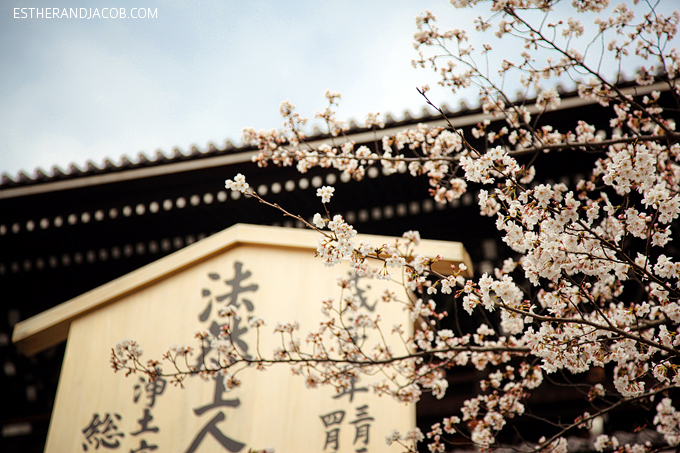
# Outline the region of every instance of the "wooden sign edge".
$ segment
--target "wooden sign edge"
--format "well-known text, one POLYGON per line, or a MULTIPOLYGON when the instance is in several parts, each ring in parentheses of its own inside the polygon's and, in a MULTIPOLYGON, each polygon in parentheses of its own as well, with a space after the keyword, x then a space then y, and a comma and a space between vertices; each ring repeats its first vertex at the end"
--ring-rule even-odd
MULTIPOLYGON (((66 340, 71 322, 77 318, 107 305, 133 292, 167 278, 215 255, 242 245, 254 245, 315 250, 320 235, 315 231, 291 228, 242 224, 237 224, 112 281, 14 325, 12 341, 23 354, 30 356, 56 345, 66 340)), ((442 260, 437 263, 437 270, 444 274, 453 265, 464 263, 468 266, 467 276, 469 276, 472 268, 470 257, 461 243, 445 241, 422 240, 416 251, 428 257, 440 256, 442 260)), ((394 243, 395 237, 365 235, 356 235, 355 242, 366 240, 375 246, 394 243)))

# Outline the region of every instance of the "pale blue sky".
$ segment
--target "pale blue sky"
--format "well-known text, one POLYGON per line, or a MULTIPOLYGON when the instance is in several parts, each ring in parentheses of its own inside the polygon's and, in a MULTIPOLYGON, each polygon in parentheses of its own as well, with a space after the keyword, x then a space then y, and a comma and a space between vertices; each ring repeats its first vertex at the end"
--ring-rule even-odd
MULTIPOLYGON (((398 119, 407 108, 419 116, 424 103, 414 87, 437 80, 428 71, 411 69, 410 61, 416 54, 411 45, 416 14, 427 8, 438 14, 443 28, 473 28, 472 19, 483 11, 456 11, 444 0, 417 2, 410 0, 348 0, 340 2, 255 0, 246 1, 66 0, 5 1, 0 9, 0 172, 15 177, 21 169, 31 175, 40 167, 49 173, 54 164, 66 169, 72 162, 82 167, 90 159, 98 165, 107 157, 118 163, 124 154, 135 160, 140 151, 152 157, 158 149, 168 153, 175 147, 187 152, 193 144, 204 151, 211 142, 221 149, 227 139, 239 145, 243 127, 270 128, 281 126, 278 105, 289 97, 305 117, 324 107, 323 93, 329 88, 344 93, 339 117, 363 121, 368 110, 391 114, 398 119), (126 8, 128 16, 132 7, 156 9, 157 19, 14 19, 14 7, 126 8)), ((456 109, 463 97, 436 91, 433 98, 456 109)))
POLYGON ((423 73, 410 68, 410 59, 415 55, 410 43, 419 6, 411 1, 347 1, 330 3, 314 1, 201 1, 146 1, 136 2, 72 0, 66 1, 4 1, 0 15, 0 171, 14 177, 21 169, 32 175, 37 166, 49 171, 54 164, 66 168, 72 161, 81 166, 89 159, 99 164, 108 156, 117 163, 123 154, 135 159, 140 151, 152 156, 159 149, 169 153, 175 146, 186 151, 193 145, 205 150, 211 141, 221 148, 227 139, 239 144, 243 127, 271 128, 280 126, 279 102, 289 97, 307 117, 325 106, 323 95, 327 88, 343 92, 342 116, 363 120, 367 111, 393 112, 400 118, 404 109, 424 107, 415 90, 423 73), (126 7, 149 7, 158 11, 157 19, 14 19, 14 7, 52 7, 56 2, 68 7, 126 7))

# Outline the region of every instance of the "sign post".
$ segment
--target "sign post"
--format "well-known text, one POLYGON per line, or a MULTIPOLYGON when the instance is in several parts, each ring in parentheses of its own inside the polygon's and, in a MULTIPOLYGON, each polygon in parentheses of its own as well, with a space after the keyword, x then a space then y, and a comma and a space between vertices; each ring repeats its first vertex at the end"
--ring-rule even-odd
MULTIPOLYGON (((396 292, 404 289, 397 283, 352 277, 347 267, 326 268, 313 256, 318 236, 315 232, 272 227, 237 225, 17 325, 12 339, 26 353, 30 355, 66 339, 67 345, 46 447, 47 453, 111 451, 127 452, 244 452, 274 447, 276 451, 363 452, 397 451, 399 446, 388 447, 384 438, 395 429, 405 432, 415 427, 415 406, 373 394, 368 378, 355 381, 344 391, 311 383, 291 372, 290 365, 276 364, 263 371, 247 366, 236 374, 243 385, 227 392, 221 378, 205 380, 195 376, 187 378, 180 389, 165 377, 152 382, 145 376, 132 374, 126 378, 110 369, 110 349, 125 337, 136 340, 144 350, 143 359, 159 359, 174 342, 197 346, 195 330, 208 330, 216 336, 226 320, 217 314, 222 307, 232 306, 239 318, 233 326, 232 341, 244 357, 272 357, 274 349, 287 339, 273 331, 277 321, 299 323, 298 335, 303 346, 308 332, 317 330, 320 322, 327 320, 321 310, 321 300, 340 296, 337 276, 355 280, 352 291, 360 303, 359 312, 380 313, 384 333, 399 355, 407 352, 398 337, 389 337, 393 325, 401 325, 408 336, 412 334, 412 322, 399 305, 378 302, 387 284, 396 292), (257 315, 269 323, 256 329, 248 321, 257 315)), ((445 265, 464 262, 471 268, 467 254, 459 243, 423 241, 419 253, 444 256, 445 265)), ((218 352, 207 345, 202 356, 198 351, 187 358, 188 365, 200 365, 199 360, 212 361, 218 352)), ((389 238, 366 237, 374 243, 389 242, 389 238)))

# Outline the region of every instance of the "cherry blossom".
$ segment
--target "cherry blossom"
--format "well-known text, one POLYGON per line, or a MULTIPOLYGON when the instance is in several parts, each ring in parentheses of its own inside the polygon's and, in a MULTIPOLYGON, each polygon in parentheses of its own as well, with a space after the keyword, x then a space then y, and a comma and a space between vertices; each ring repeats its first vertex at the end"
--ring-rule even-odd
POLYGON ((335 188, 330 186, 323 186, 317 190, 317 196, 321 198, 323 203, 329 203, 333 194, 335 190, 335 188))
MULTIPOLYGON (((142 348, 131 340, 124 340, 111 351, 114 369, 145 372, 151 377, 172 376, 179 384, 187 375, 222 376, 227 389, 239 386, 238 365, 267 367, 284 361, 311 388, 328 384, 342 392, 359 379, 374 392, 404 402, 417 402, 425 391, 444 399, 457 369, 477 370, 479 390, 428 429, 386 435, 386 442, 415 452, 414 442, 427 442, 429 450, 519 448, 528 451, 567 452, 569 436, 590 437, 588 429, 622 406, 639 408, 648 418, 637 427, 651 437, 649 443, 627 443, 610 431, 591 436, 590 448, 598 451, 651 452, 680 444, 680 413, 674 409, 680 395, 680 263, 673 251, 680 210, 680 133, 676 132, 677 112, 680 108, 680 53, 675 49, 680 13, 664 14, 648 4, 610 6, 608 1, 575 0, 572 15, 557 15, 557 3, 529 0, 452 0, 452 7, 490 9, 474 21, 474 31, 519 52, 504 54, 497 67, 481 64, 500 47, 487 43, 475 50, 467 30, 439 28, 434 12, 427 10, 416 17, 413 67, 434 70, 439 84, 454 93, 475 89, 483 119, 471 127, 455 128, 446 112, 437 106, 428 85, 418 89, 426 103, 440 113, 444 126, 421 124, 379 135, 385 125, 378 114, 368 113, 364 126, 376 134, 374 146, 358 145, 345 135, 349 126, 334 114, 342 95, 329 89, 325 95, 327 105, 314 116, 324 123, 330 140, 314 148, 306 139, 304 119, 288 99, 279 107, 285 123, 281 130, 244 129, 244 143, 257 147, 256 165, 294 166, 303 174, 316 166, 361 181, 370 167, 378 167, 386 177, 399 172, 427 179, 430 197, 444 205, 468 194, 476 194, 480 215, 489 218, 509 252, 494 269, 472 278, 462 266, 443 274, 432 270, 437 258, 418 254, 419 232, 410 230, 390 244, 355 243, 357 230, 341 216, 328 213, 335 187, 325 186, 316 190, 323 208, 311 218, 290 212, 255 193, 240 173, 224 187, 239 191, 319 232, 316 254, 325 267, 347 262, 357 276, 402 283, 403 294, 386 289, 377 304, 400 304, 415 327, 411 336, 403 325, 385 326, 378 315, 363 312, 352 281, 345 276, 338 281, 338 292, 319 302, 325 318, 316 331, 302 332, 296 321, 278 321, 271 330, 282 339, 277 349, 247 358, 231 340, 237 312, 225 309, 220 312, 229 322, 218 335, 205 331, 197 332, 198 347, 172 345, 161 361, 141 362, 142 348), (572 420, 544 418, 546 433, 519 432, 518 419, 538 420, 531 396, 556 383, 567 387, 587 375, 598 378, 576 387, 589 407, 572 420), (577 118, 558 127, 542 120, 552 110, 564 108, 568 98, 556 85, 567 78, 577 85, 569 102, 585 102, 607 114, 608 132, 577 118), (576 183, 548 181, 535 162, 539 156, 559 152, 593 163, 576 183), (358 343, 356 332, 395 333, 409 352, 400 356, 389 342, 358 343), (220 355, 215 366, 183 367, 183 359, 208 344, 220 355), (622 62, 633 57, 640 61, 631 80, 602 72, 608 62, 622 62), (503 88, 510 77, 520 82, 523 93, 510 95, 503 88), (512 431, 522 441, 507 441, 512 431)), ((261 318, 248 320, 258 334, 268 329, 261 318)))
POLYGON ((245 176, 239 173, 234 178, 234 180, 225 180, 225 188, 244 193, 248 190, 249 186, 245 179, 245 176))

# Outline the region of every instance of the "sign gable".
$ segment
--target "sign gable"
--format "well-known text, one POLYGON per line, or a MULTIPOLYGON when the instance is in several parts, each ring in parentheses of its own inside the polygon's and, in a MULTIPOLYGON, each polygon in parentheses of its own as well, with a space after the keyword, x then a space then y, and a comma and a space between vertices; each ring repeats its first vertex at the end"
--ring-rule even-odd
MULTIPOLYGON (((12 340, 24 354, 31 356, 66 340, 71 322, 80 316, 114 302, 127 294, 165 278, 169 278, 176 273, 215 254, 246 244, 274 247, 314 250, 319 236, 316 232, 298 229, 237 224, 150 264, 64 303, 17 324, 14 329, 12 340)), ((419 253, 429 257, 440 255, 443 259, 433 265, 433 269, 443 274, 449 273, 450 266, 465 263, 468 269, 472 268, 468 253, 460 243, 454 242, 423 240, 418 249, 419 253)), ((367 240, 377 244, 393 242, 394 238, 370 235, 358 235, 356 240, 367 240)))
MULTIPOLYGON (((322 299, 344 297, 335 277, 353 278, 347 266, 325 267, 313 256, 318 234, 307 231, 238 225, 42 314, 40 318, 28 320, 14 334, 37 348, 58 340, 55 333, 67 326, 68 340, 45 452, 110 450, 131 451, 176 451, 189 453, 214 451, 237 452, 274 446, 277 451, 399 451, 399 446, 388 447, 384 440, 395 428, 405 432, 415 427, 415 406, 375 395, 369 387, 390 377, 381 375, 379 367, 374 377, 352 381, 348 389, 323 388, 313 379, 296 376, 286 364, 269 365, 265 371, 243 365, 236 375, 242 384, 229 392, 220 377, 203 380, 196 376, 185 379, 183 389, 174 386, 169 376, 152 382, 139 374, 126 377, 112 372, 109 361, 111 348, 123 338, 133 338, 145 349, 142 359, 159 359, 176 342, 191 343, 197 328, 216 334, 226 326, 232 331, 230 340, 244 358, 271 358, 276 348, 294 342, 304 343, 308 333, 317 330, 325 318, 320 309, 322 299), (273 332, 277 321, 301 326, 293 335, 273 332), (223 307, 232 307, 239 318, 227 321, 217 313, 223 307), (257 328, 248 321, 263 316, 270 324, 257 328)), ((412 334, 412 322, 398 303, 377 305, 386 284, 395 292, 403 289, 399 283, 355 278, 351 296, 356 298, 360 313, 380 314, 385 340, 369 333, 357 339, 370 348, 382 341, 394 347, 395 356, 408 353, 397 334, 388 334, 393 325, 401 325, 407 336, 412 334)), ((220 343, 203 344, 203 351, 186 358, 190 366, 220 360, 220 343)), ((438 253, 463 250, 458 244, 424 241, 419 248, 438 253)), ((465 260, 465 253, 445 255, 451 263, 465 260)), ((378 244, 393 242, 390 238, 359 238, 378 244)), ((163 369, 169 372, 173 366, 165 361, 163 369)))

